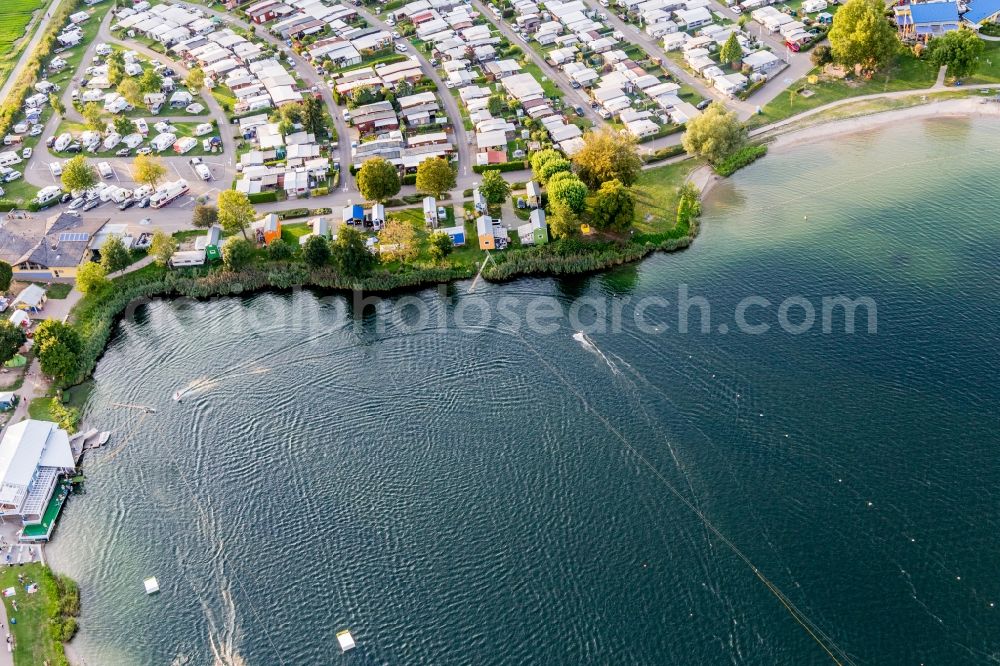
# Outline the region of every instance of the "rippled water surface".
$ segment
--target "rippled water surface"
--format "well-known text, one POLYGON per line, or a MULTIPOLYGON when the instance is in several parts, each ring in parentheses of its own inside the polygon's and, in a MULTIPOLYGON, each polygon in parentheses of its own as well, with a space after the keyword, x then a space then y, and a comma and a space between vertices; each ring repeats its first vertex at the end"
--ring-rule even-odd
POLYGON ((999 263, 997 123, 936 120, 797 148, 769 157, 714 191, 706 207, 702 235, 690 250, 591 278, 482 285, 469 297, 467 283, 407 296, 426 305, 426 321, 352 314, 341 297, 302 292, 200 302, 154 302, 123 323, 98 368, 86 420, 116 433, 109 447, 86 459, 86 494, 70 500, 47 556, 82 584, 85 605, 75 649, 91 666, 163 665, 184 656, 193 664, 822 664, 834 662, 780 601, 778 592, 824 633, 823 643, 846 664, 984 664, 1000 659, 1000 541, 998 534, 998 273, 999 263), (515 312, 542 296, 566 307, 582 296, 621 303, 623 331, 578 335, 566 319, 549 319, 554 332, 516 331, 500 318, 461 330, 440 324, 460 314, 471 322, 508 296, 515 312), (778 332, 776 304, 795 294, 815 302, 834 294, 871 297, 877 304, 877 332, 778 332), (633 319, 635 303, 653 295, 675 300, 680 283, 711 303, 711 334, 678 333, 671 308, 650 307, 645 320, 661 332, 642 332, 633 319), (775 323, 766 335, 719 334, 741 298, 762 295, 775 305, 754 310, 754 321, 775 323), (341 656, 334 635, 350 627, 359 647, 341 656), (157 575, 163 593, 147 598, 141 580, 157 575), (169 397, 184 386, 192 389, 180 405, 169 397), (154 416, 121 405, 155 405, 154 416))

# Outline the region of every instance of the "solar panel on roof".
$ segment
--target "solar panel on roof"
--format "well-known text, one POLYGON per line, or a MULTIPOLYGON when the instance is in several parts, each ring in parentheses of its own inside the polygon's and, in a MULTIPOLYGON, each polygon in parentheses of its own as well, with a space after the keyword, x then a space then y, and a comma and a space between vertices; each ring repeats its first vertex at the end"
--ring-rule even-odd
POLYGON ((59 239, 62 242, 81 242, 89 240, 89 234, 78 232, 65 232, 60 234, 59 239))

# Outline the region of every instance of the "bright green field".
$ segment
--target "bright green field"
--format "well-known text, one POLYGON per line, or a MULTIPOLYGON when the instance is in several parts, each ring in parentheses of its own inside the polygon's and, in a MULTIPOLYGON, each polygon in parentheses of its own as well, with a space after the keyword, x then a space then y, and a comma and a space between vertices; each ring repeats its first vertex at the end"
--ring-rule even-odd
POLYGON ((44 6, 45 0, 6 0, 0 13, 0 84, 6 81, 7 77, 14 66, 26 41, 26 39, 15 45, 24 35, 33 13, 44 6))

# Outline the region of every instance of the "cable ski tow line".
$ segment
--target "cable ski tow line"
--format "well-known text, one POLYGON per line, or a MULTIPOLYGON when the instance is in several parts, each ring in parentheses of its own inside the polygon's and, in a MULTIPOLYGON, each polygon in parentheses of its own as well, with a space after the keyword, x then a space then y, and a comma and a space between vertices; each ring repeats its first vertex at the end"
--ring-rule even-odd
POLYGON ((569 380, 540 353, 518 331, 513 332, 550 372, 555 377, 582 403, 585 409, 593 414, 605 427, 645 467, 722 542, 741 560, 747 565, 754 574, 779 601, 792 617, 823 650, 837 666, 856 666, 856 662, 810 619, 772 582, 763 573, 749 558, 746 554, 718 529, 705 514, 688 499, 644 456, 631 443, 605 416, 591 407, 585 398, 569 380))

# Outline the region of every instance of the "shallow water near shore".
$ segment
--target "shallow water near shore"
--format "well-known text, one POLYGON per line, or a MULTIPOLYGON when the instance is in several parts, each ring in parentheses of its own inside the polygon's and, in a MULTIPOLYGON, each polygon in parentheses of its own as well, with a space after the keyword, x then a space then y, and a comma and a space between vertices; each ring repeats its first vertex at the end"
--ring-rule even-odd
POLYGON ((70 499, 46 557, 82 585, 83 612, 74 650, 90 666, 163 665, 181 657, 193 664, 833 664, 825 649, 858 664, 982 664, 1000 658, 1000 543, 997 518, 1000 338, 1000 223, 995 214, 1000 156, 997 120, 931 120, 781 150, 713 188, 693 247, 580 280, 526 279, 503 285, 461 283, 389 301, 427 314, 424 320, 354 310, 344 298, 305 291, 205 301, 154 301, 123 321, 97 369, 84 420, 115 433, 107 448, 87 454, 85 494, 70 499), (545 332, 496 314, 505 296, 519 313, 537 301, 569 310, 582 299, 621 307, 620 330, 579 330, 565 318, 548 318, 545 332), (837 316, 826 334, 818 321, 823 296, 870 297, 877 305, 877 333, 860 314, 850 336, 837 316), (710 332, 680 334, 674 305, 680 284, 710 304, 710 332), (781 331, 777 305, 792 295, 816 304, 817 324, 799 335, 781 331), (766 297, 746 317, 772 329, 758 336, 737 332, 735 307, 748 296, 766 297), (752 565, 825 636, 819 645, 754 572, 752 565), (341 656, 334 634, 349 627, 359 647, 341 656), (141 581, 156 575, 162 592, 147 598, 141 581))

